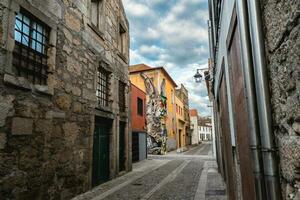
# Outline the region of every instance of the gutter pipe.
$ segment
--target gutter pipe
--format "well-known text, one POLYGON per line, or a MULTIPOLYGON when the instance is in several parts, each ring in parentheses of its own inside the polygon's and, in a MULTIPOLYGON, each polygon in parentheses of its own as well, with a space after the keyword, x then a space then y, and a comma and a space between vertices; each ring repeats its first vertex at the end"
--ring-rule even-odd
POLYGON ((276 148, 274 140, 274 136, 272 130, 272 119, 270 105, 270 99, 269 94, 266 62, 265 57, 264 36, 262 31, 263 29, 261 16, 260 9, 261 9, 259 0, 248 0, 249 17, 253 59, 254 59, 254 71, 257 100, 258 116, 260 128, 261 138, 263 164, 264 170, 264 175, 266 191, 266 199, 275 200, 280 200, 281 196, 279 182, 278 170, 276 154, 276 148))
POLYGON ((262 160, 260 149, 260 138, 258 121, 257 116, 257 106, 255 96, 255 90, 253 72, 253 66, 251 48, 249 29, 247 7, 247 3, 243 0, 237 0, 237 13, 238 21, 241 43, 241 49, 245 50, 242 52, 243 70, 244 74, 246 91, 247 99, 247 104, 250 134, 250 147, 253 161, 252 164, 252 168, 255 180, 256 199, 261 200, 265 200, 265 192, 263 172, 262 165, 263 167, 262 160))

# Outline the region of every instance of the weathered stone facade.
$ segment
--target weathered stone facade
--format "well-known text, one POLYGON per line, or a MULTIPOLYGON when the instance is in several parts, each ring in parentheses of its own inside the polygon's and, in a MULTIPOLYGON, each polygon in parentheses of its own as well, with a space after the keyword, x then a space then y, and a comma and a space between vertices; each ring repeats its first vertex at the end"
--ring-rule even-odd
POLYGON ((299 1, 285 1, 265 0, 263 6, 263 19, 265 31, 267 59, 269 72, 270 88, 272 112, 274 127, 274 131, 279 149, 282 193, 285 199, 300 199, 300 128, 300 41, 300 5, 299 1))
POLYGON ((69 199, 77 194, 84 192, 92 187, 93 143, 95 116, 111 119, 112 123, 109 139, 109 178, 113 178, 119 175, 119 120, 126 123, 125 134, 126 144, 125 160, 126 158, 125 171, 131 170, 130 125, 128 115, 129 84, 128 77, 129 49, 129 27, 121 0, 103 0, 102 25, 100 30, 96 30, 91 24, 90 16, 91 0, 53 0, 49 1, 35 0, 2 0, 0 4, 0 142, 0 199, 69 199), (21 7, 49 26, 50 30, 47 65, 48 69, 47 85, 33 85, 23 77, 18 77, 12 64, 14 45, 15 13, 19 12, 21 7), (109 73, 108 107, 104 108, 99 107, 96 96, 97 82, 97 70, 101 64, 109 73), (119 94, 118 89, 120 81, 126 84, 125 95, 125 112, 119 112, 119 94), (123 41, 121 53, 120 47, 120 27, 122 27, 123 41))

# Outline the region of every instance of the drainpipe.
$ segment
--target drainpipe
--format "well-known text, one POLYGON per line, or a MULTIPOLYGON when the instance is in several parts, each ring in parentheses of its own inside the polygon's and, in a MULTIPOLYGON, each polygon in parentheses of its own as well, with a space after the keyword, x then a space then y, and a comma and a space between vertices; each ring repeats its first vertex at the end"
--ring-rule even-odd
POLYGON ((258 121, 257 116, 257 106, 255 96, 255 90, 253 72, 253 66, 251 48, 249 29, 248 21, 247 4, 244 0, 237 0, 237 11, 238 21, 241 43, 241 49, 243 49, 242 53, 243 69, 245 81, 247 100, 248 114, 250 134, 250 145, 252 157, 252 165, 253 173, 255 178, 255 182, 256 200, 262 200, 266 199, 265 197, 264 176, 263 178, 262 159, 260 149, 260 138, 258 121))
POLYGON ((277 161, 276 156, 276 148, 274 140, 274 136, 272 130, 272 124, 268 83, 266 62, 265 57, 264 36, 262 31, 263 29, 261 16, 260 9, 260 5, 259 0, 248 0, 249 17, 252 48, 252 52, 254 61, 254 71, 256 91, 259 124, 260 126, 262 155, 263 161, 264 173, 266 192, 266 199, 279 200, 281 199, 281 195, 280 191, 277 161))

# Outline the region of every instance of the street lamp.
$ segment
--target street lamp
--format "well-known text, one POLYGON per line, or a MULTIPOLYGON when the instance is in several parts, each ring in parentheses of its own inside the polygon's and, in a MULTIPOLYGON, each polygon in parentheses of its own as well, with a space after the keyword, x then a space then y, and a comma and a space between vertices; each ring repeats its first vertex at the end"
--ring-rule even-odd
POLYGON ((198 83, 202 82, 202 80, 203 76, 201 75, 199 71, 201 70, 199 69, 197 69, 197 72, 194 76, 196 83, 198 83))
POLYGON ((195 82, 197 83, 201 83, 203 79, 204 76, 204 79, 209 81, 210 80, 211 80, 209 73, 206 71, 205 71, 203 75, 202 76, 201 71, 205 70, 209 70, 207 69, 209 68, 205 68, 201 69, 197 69, 197 71, 195 75, 194 74, 195 82))

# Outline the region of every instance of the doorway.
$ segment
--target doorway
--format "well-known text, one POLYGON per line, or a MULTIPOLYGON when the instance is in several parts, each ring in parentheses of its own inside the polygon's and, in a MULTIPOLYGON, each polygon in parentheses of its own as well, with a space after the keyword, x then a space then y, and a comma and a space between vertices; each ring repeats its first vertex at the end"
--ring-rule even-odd
POLYGON ((93 138, 93 159, 92 180, 92 185, 93 187, 98 185, 109 180, 109 137, 111 129, 111 124, 112 124, 111 120, 106 119, 104 118, 96 117, 95 122, 95 126, 93 138))
POLYGON ((120 122, 119 127, 119 172, 124 171, 126 167, 125 166, 126 159, 125 152, 125 143, 126 145, 125 141, 126 137, 125 139, 125 133, 126 123, 124 122, 120 122))

